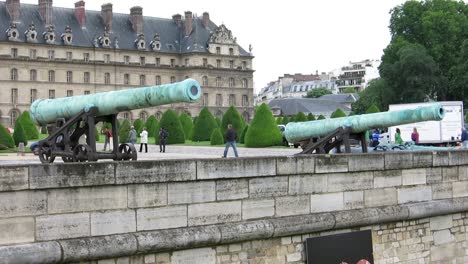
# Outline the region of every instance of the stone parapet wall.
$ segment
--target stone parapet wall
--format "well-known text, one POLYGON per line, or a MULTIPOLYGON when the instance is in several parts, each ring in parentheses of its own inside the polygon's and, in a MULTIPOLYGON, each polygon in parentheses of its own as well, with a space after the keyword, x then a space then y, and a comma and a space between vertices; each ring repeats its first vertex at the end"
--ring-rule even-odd
POLYGON ((178 250, 262 240, 269 241, 335 230, 379 225, 468 212, 468 151, 453 151, 448 152, 387 153, 330 155, 200 160, 178 160, 15 166, 0 167, 0 243, 0 259, 33 257, 41 262, 92 260, 151 254, 178 250))

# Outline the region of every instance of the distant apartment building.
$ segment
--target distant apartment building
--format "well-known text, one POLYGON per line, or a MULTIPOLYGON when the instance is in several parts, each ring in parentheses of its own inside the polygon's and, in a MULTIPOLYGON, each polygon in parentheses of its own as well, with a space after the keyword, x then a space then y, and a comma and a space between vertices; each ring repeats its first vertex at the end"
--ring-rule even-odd
POLYGON ((349 65, 342 67, 338 72, 338 77, 336 82, 338 93, 342 93, 346 88, 351 87, 355 88, 355 92, 359 92, 365 89, 368 85, 370 81, 379 77, 378 67, 380 64, 380 60, 367 60, 362 61, 358 62, 350 62, 349 65))

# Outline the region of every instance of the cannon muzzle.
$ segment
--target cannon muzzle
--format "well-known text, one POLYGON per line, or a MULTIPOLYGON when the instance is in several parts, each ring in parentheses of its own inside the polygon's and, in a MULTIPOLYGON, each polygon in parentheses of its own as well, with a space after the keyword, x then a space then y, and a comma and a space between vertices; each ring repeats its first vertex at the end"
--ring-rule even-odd
POLYGON ((35 101, 31 106, 30 114, 33 120, 39 125, 44 125, 55 122, 57 118, 64 118, 69 119, 83 110, 87 110, 94 106, 98 108, 97 116, 116 114, 120 112, 174 103, 185 102, 191 103, 197 101, 201 96, 201 88, 198 82, 193 79, 187 79, 180 82, 171 84, 114 91, 85 95, 53 99, 40 99, 35 101))
POLYGON ((411 110, 411 109, 359 115, 332 119, 328 119, 304 122, 297 122, 287 123, 284 134, 288 142, 294 143, 316 137, 321 137, 326 135, 341 127, 351 127, 353 133, 358 133, 375 128, 381 128, 432 120, 439 121, 443 119, 444 115, 444 110, 441 104, 435 103, 429 106, 421 107, 411 110))

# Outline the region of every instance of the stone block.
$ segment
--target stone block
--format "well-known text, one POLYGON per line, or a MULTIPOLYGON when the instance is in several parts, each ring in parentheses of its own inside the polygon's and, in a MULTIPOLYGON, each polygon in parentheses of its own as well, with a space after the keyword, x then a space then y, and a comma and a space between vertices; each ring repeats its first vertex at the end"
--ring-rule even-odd
POLYGON ((468 152, 465 150, 452 150, 448 152, 449 156, 449 166, 460 165, 468 165, 468 152))
POLYGON ((308 214, 310 211, 310 199, 308 195, 303 196, 293 196, 277 197, 275 200, 276 216, 284 216, 297 215, 308 214))
POLYGON ((124 162, 116 163, 116 184, 141 183, 169 182, 171 181, 188 181, 196 179, 196 162, 187 160, 160 160, 156 161, 142 161, 126 163, 124 162))
POLYGON ((397 203, 397 189, 395 188, 385 188, 383 189, 376 189, 366 190, 364 191, 365 207, 369 208, 370 207, 376 207, 383 206, 396 205, 397 203))
POLYGON ((249 196, 249 191, 248 180, 244 179, 237 179, 235 180, 220 180, 216 182, 216 199, 219 200, 234 200, 246 198, 249 196))
POLYGON ((434 245, 440 245, 449 243, 455 240, 454 239, 454 238, 448 229, 443 230, 436 231, 433 233, 434 241, 434 245))
POLYGON ((264 199, 260 200, 243 200, 242 203, 242 217, 244 220, 251 219, 274 216, 275 212, 275 201, 272 199, 264 199))
POLYGON ((375 171, 374 174, 374 188, 381 188, 392 187, 401 186, 402 184, 402 170, 386 170, 384 171, 375 171))
POLYGON ((416 186, 414 187, 407 187, 398 189, 398 203, 401 204, 407 203, 414 202, 428 201, 432 199, 432 193, 431 186, 416 186))
POLYGON ((364 191, 352 191, 350 192, 344 192, 344 208, 345 210, 358 209, 364 207, 364 191))
POLYGON ((404 152, 400 152, 396 153, 387 153, 384 155, 385 159, 385 169, 388 170, 397 169, 412 168, 413 166, 413 158, 412 153, 404 152))
POLYGON ((348 170, 348 157, 344 155, 330 155, 326 154, 328 155, 320 155, 316 156, 316 158, 315 163, 316 161, 315 172, 318 173, 326 173, 343 172, 347 172, 348 170))
POLYGON ((405 185, 413 185, 426 184, 426 170, 425 168, 421 168, 419 169, 408 169, 402 170, 402 184, 405 185))
POLYGON ((61 248, 58 242, 52 241, 51 242, 35 243, 19 245, 8 246, 0 247, 0 259, 2 263, 55 263, 59 263, 61 260, 61 254, 62 256, 61 248))
POLYGON ((102 259, 122 257, 135 255, 137 251, 137 240, 133 234, 121 234, 119 235, 114 235, 97 237, 81 238, 62 240, 60 241, 63 251, 63 258, 62 262, 68 263, 69 262, 79 262, 85 259, 102 259))
POLYGON ((344 209, 344 205, 343 192, 338 192, 336 193, 329 193, 323 194, 311 195, 311 213, 335 211, 344 209))
POLYGON ((394 222, 401 221, 401 219, 406 219, 408 215, 408 210, 400 206, 385 206, 387 207, 367 208, 352 210, 338 211, 331 213, 334 215, 336 223, 334 227, 334 231, 346 228, 357 226, 365 226, 378 224, 388 222, 394 222))
POLYGON ((451 182, 458 181, 459 179, 459 173, 457 165, 452 167, 442 167, 442 176, 443 182, 451 182))
POLYGON ((448 229, 453 227, 453 220, 452 215, 448 215, 444 216, 430 217, 430 230, 434 231, 435 230, 439 230, 448 229))
POLYGON ((444 166, 448 166, 449 164, 449 156, 448 151, 435 151, 437 152, 432 152, 433 154, 433 166, 435 167, 444 166))
MULTIPOLYGON (((33 242, 35 238, 34 233, 35 228, 34 225, 34 217, 17 217, 19 218, 14 218, 0 219, 0 245, 13 244, 33 242)), ((1 252, 2 247, 0 247, 0 251, 1 252)), ((0 253, 0 257, 2 254, 0 253)))
POLYGON ((184 264, 188 263, 197 264, 216 264, 216 251, 211 248, 199 248, 197 249, 192 249, 176 251, 172 254, 171 264, 184 264))
POLYGON ((76 214, 70 214, 52 215, 40 216, 36 218, 36 239, 40 241, 63 239, 90 236, 90 217, 89 213, 78 213, 76 214))
POLYGON ((458 172, 459 180, 462 181, 468 181, 468 166, 459 166, 458 168, 458 172))
POLYGON ((71 212, 94 211, 99 210, 122 209, 127 208, 127 190, 126 186, 112 186, 108 187, 91 187, 72 189, 54 189, 49 191, 47 199, 48 208, 48 213, 66 213, 71 212))
POLYGON ((255 158, 249 157, 251 158, 224 159, 202 160, 197 161, 197 179, 210 179, 233 178, 268 176, 272 176, 276 175, 276 159, 269 157, 268 158, 262 157, 255 158))
POLYGON ((370 171, 383 170, 384 168, 384 154, 380 153, 367 153, 369 154, 348 155, 348 159, 349 169, 350 172, 357 171, 370 171))
POLYGON ((137 209, 137 231, 148 230, 152 230, 174 228, 187 226, 187 206, 172 206, 168 207, 160 208, 155 208, 137 209))
POLYGON ((168 183, 168 205, 179 204, 185 204, 205 202, 214 201, 216 200, 216 183, 213 181, 200 181, 196 182, 172 183, 168 183))
POLYGON ((116 264, 116 260, 114 259, 107 259, 103 260, 97 260, 97 264, 116 264))
POLYGON ((309 194, 322 193, 327 191, 327 176, 325 175, 314 174, 312 175, 290 176, 289 179, 289 194, 296 195, 305 194, 309 194))
POLYGON ((302 253, 300 252, 296 252, 291 254, 286 255, 286 259, 288 263, 291 262, 297 262, 302 260, 302 253))
POLYGON ((236 243, 242 241, 256 240, 267 239, 272 237, 274 232, 274 226, 267 220, 260 220, 256 221, 252 221, 237 223, 229 223, 218 226, 221 233, 221 243, 236 243))
POLYGON ((432 246, 430 249, 430 261, 433 262, 440 261, 437 263, 450 263, 455 257, 456 259, 456 246, 452 244, 443 244, 445 245, 436 246, 432 246))
POLYGON ((459 182, 453 182, 452 184, 453 192, 453 196, 454 198, 459 197, 467 197, 468 195, 468 181, 463 181, 459 182))
POLYGON ((426 182, 429 184, 437 183, 441 183, 442 181, 442 168, 440 167, 434 167, 432 168, 426 168, 426 182))
POLYGON ((241 201, 233 201, 229 202, 208 203, 200 204, 194 204, 188 206, 188 226, 204 225, 222 223, 233 222, 241 220, 241 201))
POLYGON ((6 166, 0 167, 0 191, 25 190, 29 188, 28 176, 28 167, 19 166, 15 166, 6 166))
POLYGON ((155 184, 136 184, 128 185, 128 207, 130 208, 153 207, 167 205, 167 184, 163 183, 155 184))
MULTIPOLYGON (((270 220, 274 227, 274 237, 281 237, 301 234, 314 233, 326 230, 332 229, 335 225, 335 220, 333 215, 329 213, 323 213, 319 214, 312 214, 297 216, 293 216, 277 218, 274 218, 270 220)), ((278 244, 282 243, 278 239, 278 244)), ((254 249, 256 247, 253 245, 254 249)))
POLYGON ((449 182, 447 183, 432 184, 432 197, 434 200, 441 199, 448 199, 453 197, 452 188, 452 183, 449 182))
POLYGON ((277 175, 293 175, 306 174, 310 174, 314 173, 315 167, 315 158, 311 155, 304 155, 300 156, 276 157, 277 169, 277 175))
POLYGON ((423 151, 419 152, 413 152, 413 166, 416 167, 421 167, 423 168, 432 167, 433 163, 433 153, 429 151, 423 151))
POLYGON ((369 189, 373 188, 373 172, 355 172, 353 173, 341 173, 331 174, 327 175, 328 179, 327 185, 328 187, 328 192, 332 192, 349 191, 358 190, 369 189))
POLYGON ((56 188, 71 187, 90 186, 114 184, 115 183, 114 170, 114 163, 72 163, 68 164, 42 165, 30 165, 30 188, 33 189, 56 188))
POLYGON ((288 191, 288 176, 282 176, 280 177, 274 177, 254 178, 249 180, 249 193, 250 191, 249 198, 262 198, 267 197, 282 196, 287 195, 288 191))
POLYGON ((134 210, 117 210, 119 211, 95 212, 91 213, 91 236, 98 236, 114 234, 136 232, 136 214, 134 210))
POLYGON ((47 206, 46 203, 46 191, 17 191, 13 192, 0 192, 0 218, 6 217, 25 216, 29 216, 45 214, 47 206))

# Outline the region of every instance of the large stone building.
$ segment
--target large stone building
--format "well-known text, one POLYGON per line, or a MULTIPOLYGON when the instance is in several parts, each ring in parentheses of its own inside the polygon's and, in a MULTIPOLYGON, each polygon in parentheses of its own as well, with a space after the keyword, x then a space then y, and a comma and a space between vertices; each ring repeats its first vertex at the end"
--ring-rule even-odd
POLYGON ((38 0, 38 5, 20 4, 20 0, 8 0, 0 3, 0 41, 0 111, 1 123, 12 127, 16 119, 22 111, 28 110, 33 101, 40 98, 53 98, 102 92, 127 88, 172 83, 188 78, 199 80, 203 90, 203 96, 199 103, 191 104, 182 103, 120 113, 119 118, 144 119, 153 114, 159 118, 166 109, 171 108, 179 112, 186 112, 192 116, 197 116, 203 107, 207 106, 214 115, 221 116, 231 104, 235 106, 247 121, 253 116, 253 83, 252 54, 246 51, 238 45, 230 30, 223 25, 218 26, 210 20, 209 13, 204 13, 200 18, 186 10, 184 16, 177 14, 170 19, 143 16, 142 7, 132 7, 129 14, 112 13, 112 4, 103 4, 101 11, 85 10, 85 1, 76 1, 74 9, 53 7, 52 0, 38 0))

